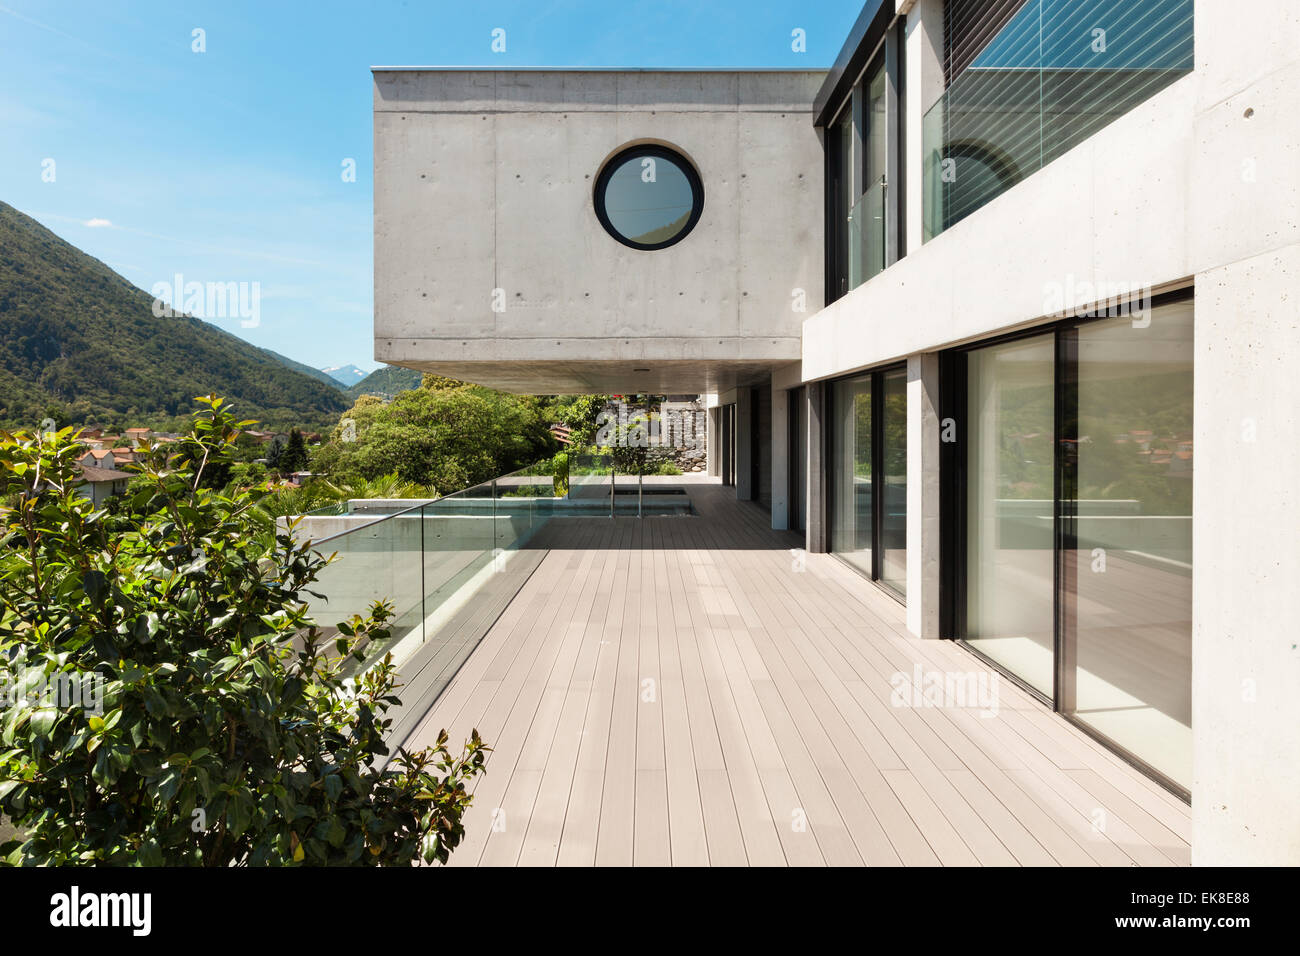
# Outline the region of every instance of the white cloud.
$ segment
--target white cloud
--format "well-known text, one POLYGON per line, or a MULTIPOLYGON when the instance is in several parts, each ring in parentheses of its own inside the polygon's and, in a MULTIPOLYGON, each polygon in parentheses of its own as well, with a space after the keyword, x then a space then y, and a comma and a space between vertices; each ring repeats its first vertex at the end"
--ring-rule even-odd
POLYGON ((111 227, 112 225, 111 220, 100 218, 92 218, 82 223, 87 227, 94 228, 111 227))

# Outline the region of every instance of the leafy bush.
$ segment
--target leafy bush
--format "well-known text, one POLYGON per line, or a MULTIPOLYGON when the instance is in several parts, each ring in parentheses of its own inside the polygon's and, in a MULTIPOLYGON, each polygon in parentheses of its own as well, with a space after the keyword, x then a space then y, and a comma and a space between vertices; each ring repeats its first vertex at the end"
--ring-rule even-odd
POLYGON ((142 467, 142 481, 117 515, 98 510, 74 488, 77 447, 66 430, 50 437, 0 434, 0 498, 17 501, 0 511, 0 690, 9 698, 0 723, 0 809, 23 834, 0 847, 8 864, 245 865, 408 865, 419 859, 444 862, 463 836, 462 815, 471 799, 466 784, 484 769, 485 749, 476 731, 460 755, 452 755, 444 732, 433 747, 384 760, 395 677, 390 657, 349 682, 342 676, 359 643, 384 640, 391 607, 378 602, 367 617, 353 616, 329 635, 310 617, 307 598, 325 560, 288 534, 258 537, 254 494, 204 488, 203 470, 223 462, 240 428, 220 399, 207 399, 181 452, 142 467))

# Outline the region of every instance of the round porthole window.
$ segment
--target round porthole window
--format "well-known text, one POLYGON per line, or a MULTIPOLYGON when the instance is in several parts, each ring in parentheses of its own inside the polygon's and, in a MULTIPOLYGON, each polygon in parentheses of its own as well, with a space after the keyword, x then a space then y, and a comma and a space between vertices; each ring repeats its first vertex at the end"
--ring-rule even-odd
POLYGON ((622 150, 607 163, 597 178, 594 197, 596 213, 605 229, 618 241, 635 249, 654 250, 673 245, 686 237, 698 222, 703 208, 703 191, 700 179, 693 166, 681 155, 662 146, 641 145, 622 150))

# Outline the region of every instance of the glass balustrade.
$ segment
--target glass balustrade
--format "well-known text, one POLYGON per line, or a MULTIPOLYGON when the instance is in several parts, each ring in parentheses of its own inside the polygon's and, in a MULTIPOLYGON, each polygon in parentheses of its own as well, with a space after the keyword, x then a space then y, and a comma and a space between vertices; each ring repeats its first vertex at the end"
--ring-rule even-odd
POLYGON ((885 266, 885 202, 886 188, 883 178, 870 187, 852 208, 849 215, 849 289, 855 288, 883 270, 885 266))
POLYGON ((354 668, 359 671, 391 652, 400 664, 422 649, 421 666, 451 676, 485 631, 493 608, 504 607, 541 557, 525 546, 553 516, 604 517, 619 515, 690 513, 690 501, 680 488, 649 487, 644 508, 636 473, 620 475, 612 454, 567 452, 440 498, 405 506, 396 499, 387 515, 370 501, 366 511, 332 507, 309 513, 295 533, 309 537, 316 527, 336 532, 313 542, 317 552, 334 556, 311 589, 322 596, 313 603, 313 614, 322 625, 367 615, 375 601, 387 600, 394 607, 389 637, 361 649, 365 659, 354 668))

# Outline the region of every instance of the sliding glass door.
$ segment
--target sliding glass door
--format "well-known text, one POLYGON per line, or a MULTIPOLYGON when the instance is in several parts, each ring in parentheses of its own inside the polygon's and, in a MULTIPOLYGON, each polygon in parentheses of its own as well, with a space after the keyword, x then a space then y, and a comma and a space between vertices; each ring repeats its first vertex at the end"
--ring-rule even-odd
POLYGON ((1063 393, 1065 440, 1076 451, 1062 460, 1063 495, 1073 506, 1063 509, 1063 626, 1061 709, 1187 788, 1191 778, 1192 424, 1192 302, 1187 301, 1155 311, 1149 326, 1106 320, 1080 327, 1067 338, 1067 349, 1078 372, 1063 393))
POLYGON ((907 516, 906 459, 906 368, 894 368, 853 377, 831 384, 831 542, 832 552, 901 598, 906 594, 906 520, 907 516))
POLYGON ((965 638, 981 652, 1049 698, 1052 694, 1054 677, 1054 551, 1053 494, 1054 336, 1050 333, 973 351, 967 358, 967 410, 966 567, 965 638))
POLYGON ((947 411, 962 427, 946 469, 945 522, 953 522, 944 559, 954 565, 950 632, 1078 723, 1185 794, 1191 778, 1192 385, 1193 301, 1184 293, 1134 316, 1064 322, 1045 331, 953 353, 945 368, 947 411))

